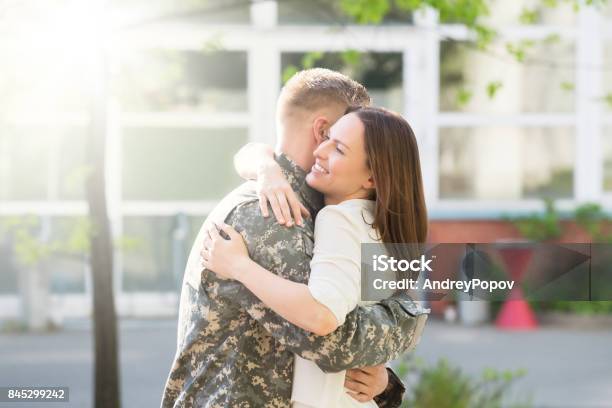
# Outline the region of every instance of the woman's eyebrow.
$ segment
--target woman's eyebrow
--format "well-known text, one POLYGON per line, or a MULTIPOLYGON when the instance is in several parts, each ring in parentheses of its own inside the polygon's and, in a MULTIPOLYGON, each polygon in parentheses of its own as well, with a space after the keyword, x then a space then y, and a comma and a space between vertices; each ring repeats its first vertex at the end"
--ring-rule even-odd
POLYGON ((339 144, 345 147, 346 149, 351 150, 349 146, 337 139, 332 137, 330 137, 330 141, 331 139, 334 143, 339 144))

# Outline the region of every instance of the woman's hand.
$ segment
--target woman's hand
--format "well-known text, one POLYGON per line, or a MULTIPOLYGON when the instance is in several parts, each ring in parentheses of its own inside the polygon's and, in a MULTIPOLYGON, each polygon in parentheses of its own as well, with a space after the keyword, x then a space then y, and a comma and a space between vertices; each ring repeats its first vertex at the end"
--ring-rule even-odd
POLYGON ((257 183, 257 193, 259 197, 259 202, 263 217, 269 217, 268 206, 269 202, 275 217, 280 224, 290 227, 295 223, 301 226, 303 225, 303 217, 310 217, 309 211, 306 208, 300 201, 283 174, 281 169, 275 161, 274 164, 262 167, 258 170, 257 183))
POLYGON ((248 262, 252 262, 249 257, 246 245, 241 235, 232 227, 226 224, 210 224, 206 229, 207 233, 205 236, 203 247, 200 253, 203 267, 213 272, 221 278, 239 280, 240 273, 247 269, 248 262), (223 231, 230 239, 224 239, 219 232, 223 231))

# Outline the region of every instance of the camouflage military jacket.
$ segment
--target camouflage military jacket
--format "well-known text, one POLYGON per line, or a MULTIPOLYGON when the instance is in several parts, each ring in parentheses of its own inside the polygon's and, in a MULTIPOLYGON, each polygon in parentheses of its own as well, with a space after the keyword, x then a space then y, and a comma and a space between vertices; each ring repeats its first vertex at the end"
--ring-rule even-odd
MULTIPOLYGON (((396 358, 417 345, 427 316, 420 307, 409 299, 391 298, 378 304, 359 306, 347 315, 345 323, 328 336, 318 336, 294 326, 273 312, 237 281, 219 279, 211 272, 201 269, 199 258, 203 237, 202 229, 192 249, 185 274, 180 301, 177 352, 165 387, 162 408, 185 407, 225 408, 232 407, 290 407, 294 353, 313 361, 325 372, 335 372, 351 368, 381 364, 396 358)), ((314 225, 312 217, 305 220, 304 226, 288 228, 278 224, 273 217, 262 217, 253 183, 245 183, 223 199, 207 219, 217 222, 224 221, 238 230, 245 240, 251 258, 267 269, 285 278, 302 283, 308 283, 313 248, 314 225)), ((281 154, 277 159, 290 183, 313 215, 323 206, 321 196, 305 184, 305 172, 281 154)))

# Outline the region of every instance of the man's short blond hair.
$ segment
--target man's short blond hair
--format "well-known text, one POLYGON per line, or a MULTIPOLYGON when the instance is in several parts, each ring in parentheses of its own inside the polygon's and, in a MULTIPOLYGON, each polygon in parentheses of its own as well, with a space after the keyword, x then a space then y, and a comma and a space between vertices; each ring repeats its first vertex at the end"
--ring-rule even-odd
POLYGON ((332 105, 357 106, 368 106, 371 101, 370 97, 365 87, 356 81, 341 73, 327 69, 321 68, 314 68, 312 69, 302 70, 291 77, 284 86, 281 93, 281 104, 285 107, 291 110, 298 108, 304 110, 311 111, 332 105))

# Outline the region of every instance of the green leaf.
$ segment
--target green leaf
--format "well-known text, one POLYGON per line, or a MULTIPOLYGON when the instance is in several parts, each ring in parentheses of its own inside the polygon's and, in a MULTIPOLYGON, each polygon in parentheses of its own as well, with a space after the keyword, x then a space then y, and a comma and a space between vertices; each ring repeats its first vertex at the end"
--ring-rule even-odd
POLYGON ((136 237, 126 236, 121 236, 114 240, 114 247, 122 250, 127 252, 136 250, 141 248, 145 245, 142 239, 136 237))
POLYGON ((603 99, 606 103, 608 106, 608 107, 612 109, 612 92, 611 92, 607 94, 603 97, 603 99))
POLYGON ((358 51, 350 49, 343 52, 342 51, 341 57, 344 64, 344 65, 349 66, 358 66, 361 60, 361 53, 358 51))
POLYGON ((477 407, 498 408, 504 406, 516 408, 520 407, 525 408, 533 406, 527 402, 518 401, 510 405, 506 403, 512 395, 508 392, 512 384, 520 375, 520 369, 515 372, 508 370, 501 372, 492 368, 485 368, 480 375, 469 375, 453 364, 442 358, 436 363, 429 363, 417 368, 411 365, 408 373, 410 385, 406 390, 405 399, 401 407, 468 408, 477 407))
POLYGON ((473 28, 478 25, 480 18, 489 14, 488 4, 489 2, 485 0, 426 0, 426 3, 433 8, 438 10, 441 22, 448 22, 464 24, 470 28, 473 28))
POLYGON ((407 362, 403 361, 396 367, 397 371, 397 375, 401 378, 404 378, 408 373, 409 371, 407 362))
POLYGON ((505 382, 509 382, 513 380, 515 376, 514 377, 514 372, 510 371, 511 370, 507 370, 502 373, 502 377, 505 382))
POLYGON ((18 262, 25 266, 34 266, 48 256, 50 252, 49 247, 30 234, 30 232, 25 230, 17 230, 15 236, 15 252, 18 262))
POLYGON ((574 91, 575 87, 574 82, 564 81, 560 84, 562 90, 569 92, 570 92, 574 91))
POLYGON ((492 28, 481 25, 476 25, 473 29, 476 34, 476 44, 479 49, 483 50, 487 48, 497 35, 497 32, 492 28))
POLYGON ((425 2, 421 0, 395 0, 395 3, 398 8, 398 9, 408 11, 413 11, 417 10, 426 6, 426 2, 425 2))
POLYGON ((515 375, 516 378, 525 377, 523 376, 527 375, 527 370, 525 368, 521 368, 516 370, 515 375))
POLYGON ((523 62, 525 58, 525 54, 524 50, 517 48, 515 45, 511 44, 507 44, 506 47, 507 51, 512 55, 513 55, 515 59, 519 62, 523 62))
POLYGON ((41 241, 38 237, 38 233, 41 221, 39 216, 19 216, 15 217, 10 217, 3 222, 3 227, 13 236, 14 250, 17 261, 24 266, 34 266, 46 258, 51 253, 51 248, 49 244, 41 241))
POLYGON ((282 76, 282 80, 283 84, 287 82, 290 78, 298 72, 298 68, 294 65, 288 65, 283 71, 282 76))
POLYGON ((524 24, 533 24, 537 23, 539 16, 537 9, 531 9, 523 8, 519 18, 520 22, 524 24))
POLYGON ((324 54, 322 52, 316 51, 312 51, 314 52, 309 52, 304 55, 301 61, 301 62, 303 69, 308 69, 313 68, 317 61, 318 61, 322 58, 324 54))
POLYGON ((598 203, 585 203, 574 209, 574 217, 578 225, 588 232, 588 233, 594 241, 599 242, 605 241, 608 237, 602 230, 602 226, 610 221, 609 218, 598 203))
POLYGON ((87 218, 79 218, 74 225, 70 232, 67 242, 63 245, 68 253, 77 254, 84 254, 90 251, 92 224, 91 219, 87 218))
POLYGON ((9 217, 5 218, 0 221, 2 226, 8 230, 13 231, 17 230, 21 228, 26 228, 37 227, 40 225, 40 221, 38 217, 29 215, 27 216, 17 216, 9 217))
POLYGON ((482 378, 487 381, 491 381, 496 379, 497 377, 497 371, 494 369, 489 367, 485 367, 482 372, 482 378))
MULTIPOLYGON (((489 0, 394 0, 393 4, 397 9, 411 11, 422 9, 426 7, 430 7, 438 12, 440 22, 447 23, 463 24, 472 30, 479 25, 481 17, 489 15, 489 0)), ((341 10, 360 24, 379 24, 391 9, 392 0, 340 0, 341 10)))
POLYGON ((528 50, 536 44, 533 40, 523 40, 517 43, 507 43, 506 48, 507 52, 514 56, 515 59, 519 62, 524 62, 526 58, 528 50))
POLYGON ((222 43, 222 38, 221 34, 217 34, 210 37, 210 38, 205 41, 202 47, 202 51, 206 53, 211 53, 219 51, 224 49, 224 47, 222 43))
POLYGON ((538 242, 559 238, 563 232, 562 226, 560 222, 560 216, 552 199, 544 199, 545 210, 544 213, 536 213, 525 217, 511 218, 510 219, 521 235, 530 240, 538 242))
POLYGON ((487 84, 487 94, 489 98, 489 99, 493 99, 496 95, 499 90, 503 85, 501 81, 494 81, 487 84))
POLYGON ((470 90, 464 88, 460 88, 458 91, 456 99, 456 103, 457 103, 459 107, 463 107, 468 104, 471 100, 473 96, 473 92, 470 90))
POLYGON ((343 11, 348 15, 354 18, 359 24, 366 24, 370 23, 377 24, 381 22, 389 10, 389 0, 341 0, 340 4, 343 11))
POLYGON ((559 43, 561 39, 560 35, 556 33, 552 33, 554 34, 550 34, 543 39, 542 42, 546 44, 552 44, 559 43))

